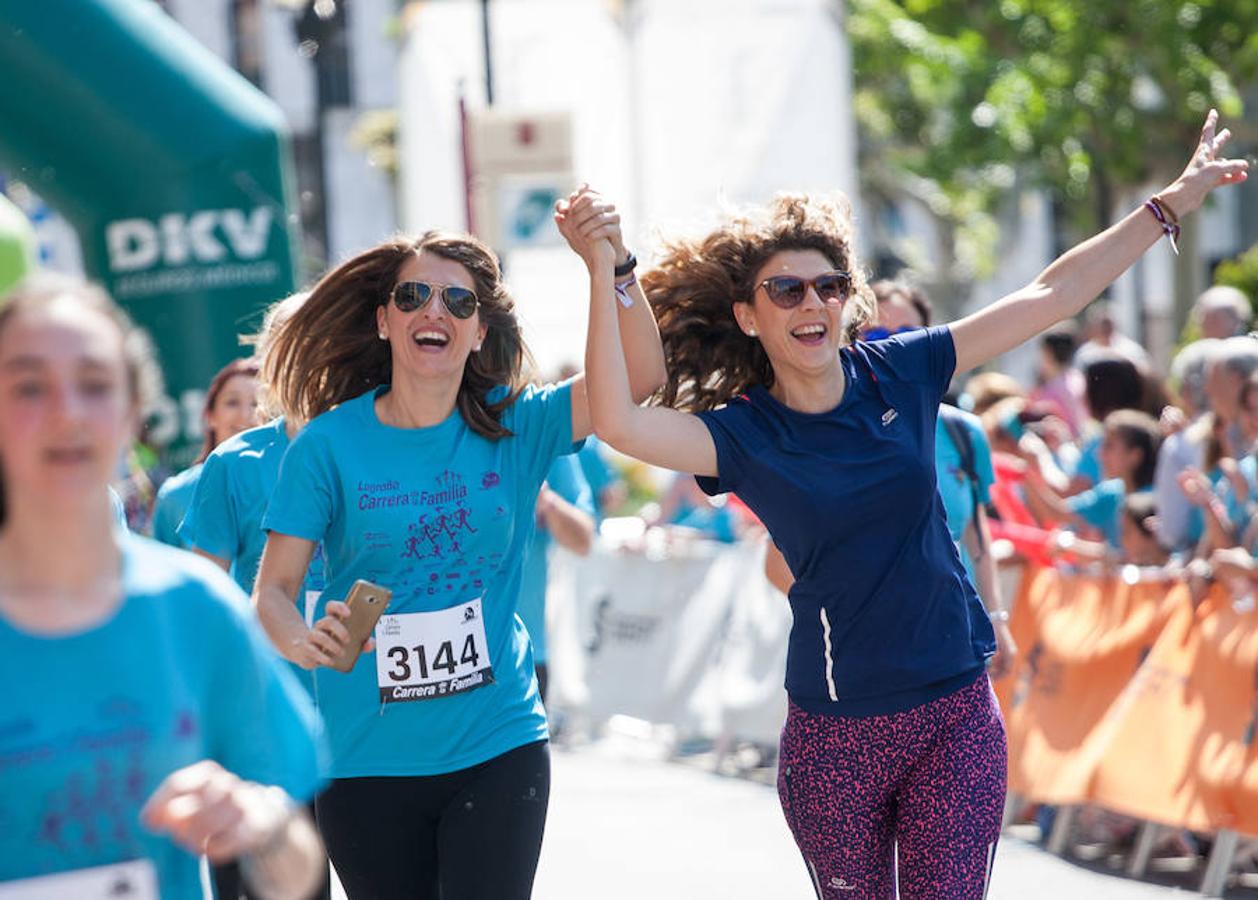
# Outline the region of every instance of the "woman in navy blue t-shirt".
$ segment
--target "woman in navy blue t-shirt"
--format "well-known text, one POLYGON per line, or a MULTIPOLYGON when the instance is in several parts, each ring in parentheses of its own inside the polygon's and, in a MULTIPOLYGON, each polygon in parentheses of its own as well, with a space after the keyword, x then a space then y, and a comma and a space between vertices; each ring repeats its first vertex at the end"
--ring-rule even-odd
POLYGON ((935 484, 934 443, 937 408, 953 374, 981 365, 1080 311, 1163 234, 1178 235, 1178 216, 1198 208, 1213 187, 1245 180, 1247 164, 1217 156, 1228 132, 1215 135, 1216 113, 1210 112, 1194 157, 1177 181, 1109 229, 1066 253, 1024 288, 957 322, 864 344, 853 339, 875 314, 873 298, 858 269, 847 203, 784 194, 762 215, 736 218, 702 240, 675 242, 642 284, 659 321, 669 372, 662 409, 634 405, 618 337, 615 258, 606 240, 575 247, 591 272, 591 305, 586 372, 595 433, 619 450, 653 464, 695 474, 705 492, 734 491, 766 525, 795 578, 789 596, 794 616, 786 672, 790 711, 782 736, 779 785, 782 806, 820 897, 892 897, 897 879, 902 897, 982 897, 999 833, 1006 774, 1005 736, 983 665, 995 648, 992 626, 957 555, 935 484))

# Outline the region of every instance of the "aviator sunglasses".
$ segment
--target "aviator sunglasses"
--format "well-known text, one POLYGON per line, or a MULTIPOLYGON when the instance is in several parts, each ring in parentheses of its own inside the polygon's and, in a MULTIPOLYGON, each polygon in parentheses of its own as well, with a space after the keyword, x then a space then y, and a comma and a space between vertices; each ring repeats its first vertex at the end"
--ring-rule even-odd
POLYGON ((785 275, 773 276, 759 283, 756 288, 763 287, 768 298, 777 306, 784 309, 792 309, 801 304, 810 286, 822 301, 828 303, 842 303, 848 298, 851 287, 851 275, 844 271, 832 271, 820 275, 812 279, 804 279, 797 276, 785 275))
POLYGON ((425 307, 430 301, 434 293, 439 289, 443 305, 454 318, 464 319, 470 318, 476 311, 478 298, 472 290, 460 286, 433 284, 421 281, 407 281, 396 284, 391 293, 393 301, 400 311, 408 313, 425 307))

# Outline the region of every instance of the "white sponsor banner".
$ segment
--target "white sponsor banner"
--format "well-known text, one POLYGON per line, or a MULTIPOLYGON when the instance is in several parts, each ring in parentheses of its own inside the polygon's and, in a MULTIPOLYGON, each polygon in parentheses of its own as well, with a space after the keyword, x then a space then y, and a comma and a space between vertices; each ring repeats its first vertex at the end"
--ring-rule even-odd
POLYGON ((640 553, 613 551, 599 546, 584 560, 560 551, 552 558, 548 611, 551 705, 600 719, 620 714, 678 727, 685 735, 727 736, 775 744, 785 715, 784 668, 791 616, 787 600, 763 578, 763 544, 724 545, 704 543, 692 546, 692 556, 652 559, 640 553))

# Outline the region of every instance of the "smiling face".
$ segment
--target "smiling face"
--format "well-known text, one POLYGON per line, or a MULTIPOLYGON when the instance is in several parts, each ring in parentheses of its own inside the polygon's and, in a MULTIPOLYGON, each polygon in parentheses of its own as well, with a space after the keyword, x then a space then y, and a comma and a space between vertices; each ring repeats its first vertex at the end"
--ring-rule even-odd
POLYGON ((843 303, 823 302, 813 287, 808 289, 802 302, 794 308, 782 309, 769 299, 763 281, 776 276, 793 276, 808 280, 836 270, 836 265, 818 250, 787 250, 776 253, 759 269, 754 278, 755 290, 750 302, 736 302, 733 307, 740 329, 760 341, 778 377, 789 370, 813 376, 837 365, 837 352, 843 340, 843 303))
POLYGON ((237 434, 258 424, 258 378, 244 373, 233 376, 226 381, 215 399, 213 407, 206 416, 206 425, 213 432, 216 443, 220 443, 237 434))
POLYGON ((480 347, 488 331, 478 312, 466 319, 458 319, 449 312, 441 296, 441 287, 456 286, 476 292, 477 288, 470 272, 460 263, 429 252, 422 251, 409 257, 399 270, 395 283, 418 281, 430 283, 434 289, 430 300, 419 309, 403 313, 391 299, 386 305, 377 308, 378 331, 389 341, 396 382, 400 375, 429 379, 461 379, 468 356, 480 347))
POLYGON ((114 473, 122 449, 133 435, 137 412, 130 392, 119 327, 107 316, 69 296, 61 296, 39 306, 16 310, 0 332, 0 467, 7 496, 35 496, 43 506, 77 508, 85 497, 102 494, 114 473))

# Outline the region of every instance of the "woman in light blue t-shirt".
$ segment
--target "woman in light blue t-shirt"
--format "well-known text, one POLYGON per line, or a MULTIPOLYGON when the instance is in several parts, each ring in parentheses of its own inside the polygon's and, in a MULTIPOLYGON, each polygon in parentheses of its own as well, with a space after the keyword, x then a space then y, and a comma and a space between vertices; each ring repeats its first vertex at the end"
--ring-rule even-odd
POLYGON ((202 897, 198 855, 218 862, 240 857, 256 889, 269 896, 305 896, 319 875, 318 841, 304 813, 294 813, 293 800, 306 800, 322 783, 321 734, 313 708, 252 621, 246 598, 225 575, 194 556, 128 533, 115 525, 107 483, 149 393, 146 362, 123 314, 100 290, 69 280, 40 278, 19 289, 0 305, 0 681, 6 692, 0 708, 0 883, 22 897, 120 896, 185 900, 202 897))
POLYGON ((186 549, 190 546, 179 533, 179 528, 192 501, 206 459, 215 448, 233 436, 258 424, 257 379, 259 370, 257 361, 252 359, 236 359, 224 366, 212 379, 206 392, 202 418, 204 430, 203 445, 192 466, 164 480, 157 493, 152 520, 153 539, 169 545, 186 549))
MULTIPOLYGON (((288 448, 262 525, 269 533, 254 594, 260 618, 281 654, 314 673, 316 695, 332 743, 333 783, 316 801, 319 824, 336 870, 350 897, 452 897, 506 900, 530 897, 550 793, 547 729, 527 633, 518 615, 523 557, 534 532, 537 495, 555 459, 576 449, 591 429, 583 376, 545 387, 525 385, 521 370, 527 354, 516 315, 492 250, 469 236, 430 231, 416 238, 397 238, 357 255, 326 275, 274 337, 263 370, 287 415, 310 422, 288 448), (393 590, 387 612, 348 674, 328 667, 347 642, 345 597, 358 578, 393 590), (327 582, 308 628, 295 603, 313 552, 323 542, 327 582)), ((642 401, 663 382, 663 366, 657 328, 640 292, 630 287, 618 306, 629 393, 642 401)), ((620 242, 619 217, 610 205, 584 189, 559 206, 564 230, 609 238, 627 275, 634 261, 620 242)))

